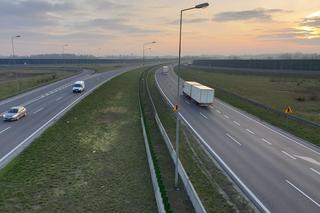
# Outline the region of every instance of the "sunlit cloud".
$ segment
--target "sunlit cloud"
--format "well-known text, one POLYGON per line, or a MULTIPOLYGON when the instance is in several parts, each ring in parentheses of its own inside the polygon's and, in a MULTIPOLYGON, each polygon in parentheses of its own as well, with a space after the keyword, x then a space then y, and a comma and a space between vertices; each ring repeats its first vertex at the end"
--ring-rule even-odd
POLYGON ((214 16, 213 20, 218 22, 237 21, 251 20, 262 21, 269 21, 272 19, 272 15, 276 13, 278 13, 291 12, 286 10, 278 9, 270 9, 258 8, 258 9, 239 11, 230 11, 219 13, 218 14, 214 16))

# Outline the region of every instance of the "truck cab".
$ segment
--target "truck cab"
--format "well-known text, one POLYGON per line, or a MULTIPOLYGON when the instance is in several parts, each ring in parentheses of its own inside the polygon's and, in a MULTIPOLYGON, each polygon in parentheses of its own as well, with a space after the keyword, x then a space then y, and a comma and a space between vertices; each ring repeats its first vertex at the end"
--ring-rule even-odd
POLYGON ((84 90, 85 86, 84 81, 76 81, 73 85, 72 89, 73 93, 80 93, 84 90))

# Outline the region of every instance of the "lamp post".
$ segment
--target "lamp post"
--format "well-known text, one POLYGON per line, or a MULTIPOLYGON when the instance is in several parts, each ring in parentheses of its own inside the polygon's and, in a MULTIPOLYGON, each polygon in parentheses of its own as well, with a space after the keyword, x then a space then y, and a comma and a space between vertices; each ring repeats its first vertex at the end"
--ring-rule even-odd
POLYGON ((144 63, 145 53, 145 46, 149 45, 154 44, 157 42, 155 41, 151 41, 153 42, 148 42, 143 44, 143 50, 142 63, 143 68, 144 67, 144 63))
MULTIPOLYGON (((178 107, 178 103, 180 102, 180 77, 181 57, 181 42, 182 28, 182 24, 183 12, 194 9, 199 9, 208 7, 210 5, 207 3, 202 3, 190 8, 187 8, 180 11, 180 23, 179 42, 179 50, 178 69, 178 73, 177 71, 178 79, 178 85, 177 92, 178 98, 176 106, 177 105, 178 107)), ((176 114, 176 149, 175 168, 175 188, 179 189, 178 188, 178 182, 179 178, 178 171, 179 155, 179 151, 180 131, 180 127, 179 112, 177 109, 176 114)))
POLYGON ((64 66, 65 64, 65 55, 64 57, 65 53, 65 47, 70 46, 68 44, 64 44, 63 46, 62 44, 62 56, 64 66))
MULTIPOLYGON (((20 35, 15 35, 17 36, 12 36, 11 39, 12 50, 12 54, 13 64, 16 64, 15 57, 14 43, 14 39, 16 38, 20 38, 22 36, 20 35)), ((15 77, 17 85, 17 91, 19 91, 20 87, 18 80, 18 76, 17 76, 18 74, 16 70, 15 75, 15 77)))

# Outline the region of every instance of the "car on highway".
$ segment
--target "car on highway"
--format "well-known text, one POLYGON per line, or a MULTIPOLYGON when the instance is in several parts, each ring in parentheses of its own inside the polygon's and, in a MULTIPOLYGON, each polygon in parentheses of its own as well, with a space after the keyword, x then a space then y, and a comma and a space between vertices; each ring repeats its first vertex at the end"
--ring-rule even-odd
POLYGON ((85 86, 84 81, 76 81, 73 86, 72 89, 73 93, 80 93, 84 90, 85 86))
POLYGON ((2 116, 5 122, 6 121, 10 121, 19 120, 21 118, 26 116, 27 114, 27 109, 25 107, 21 106, 14 106, 16 107, 12 107, 7 111, 2 114, 2 116))

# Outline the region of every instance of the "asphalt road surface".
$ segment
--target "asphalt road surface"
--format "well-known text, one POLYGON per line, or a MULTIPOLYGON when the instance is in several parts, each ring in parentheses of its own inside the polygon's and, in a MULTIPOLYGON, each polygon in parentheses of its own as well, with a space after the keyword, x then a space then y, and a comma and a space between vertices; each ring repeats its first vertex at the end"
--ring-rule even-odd
POLYGON ((17 155, 48 127, 63 115, 69 109, 100 85, 114 77, 135 68, 134 66, 117 69, 103 73, 99 73, 95 74, 93 71, 85 70, 81 73, 75 76, 47 85, 14 97, 1 101, 0 102, 0 113, 3 113, 11 107, 21 105, 27 107, 28 115, 18 121, 7 122, 0 120, 0 168, 4 167, 5 165, 17 155), (72 94, 72 86, 74 82, 82 79, 85 83, 85 89, 82 93, 72 94))
POLYGON ((292 135, 262 121, 257 118, 227 104, 215 98, 214 105, 207 107, 201 107, 197 105, 191 100, 181 95, 179 100, 177 100, 177 77, 171 70, 168 75, 163 75, 159 69, 156 75, 156 82, 171 104, 179 103, 180 114, 182 118, 195 132, 210 151, 211 154, 216 158, 242 189, 261 211, 268 212, 282 212, 280 213, 307 212, 320 213, 320 149, 292 135))

